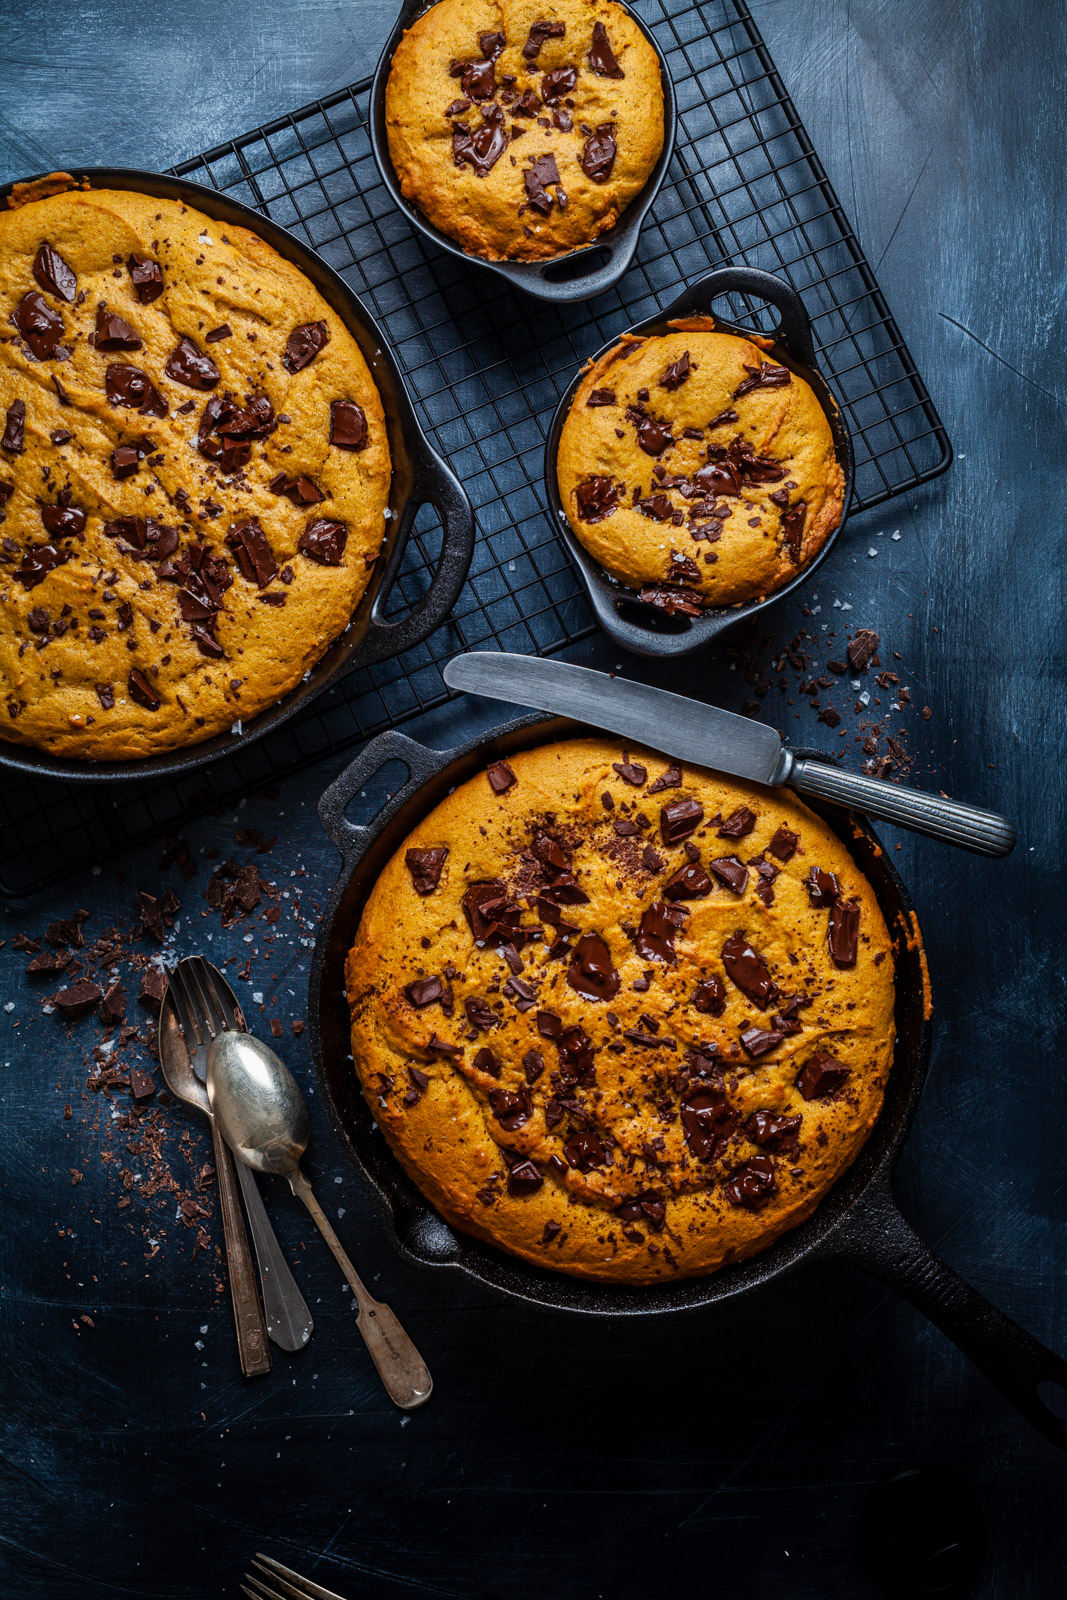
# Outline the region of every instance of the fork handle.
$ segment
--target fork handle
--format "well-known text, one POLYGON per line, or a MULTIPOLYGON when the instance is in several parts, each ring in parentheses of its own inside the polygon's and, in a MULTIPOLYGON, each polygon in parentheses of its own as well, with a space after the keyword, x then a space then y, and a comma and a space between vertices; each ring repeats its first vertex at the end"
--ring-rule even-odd
POLYGON ((240 1207, 233 1158, 213 1115, 211 1121, 215 1162, 228 1272, 241 1368, 245 1378, 269 1373, 272 1364, 265 1322, 257 1291, 251 1251, 240 1207))
POLYGON ((280 1348, 292 1354, 305 1348, 314 1329, 312 1316, 291 1272, 268 1215, 253 1170, 238 1159, 235 1165, 258 1266, 268 1336, 280 1348))
POLYGON ((426 1364, 390 1307, 371 1296, 355 1269, 302 1173, 298 1168, 290 1180, 293 1192, 303 1201, 341 1268, 359 1306, 358 1327, 389 1396, 401 1408, 411 1410, 425 1403, 432 1391, 432 1380, 426 1364))

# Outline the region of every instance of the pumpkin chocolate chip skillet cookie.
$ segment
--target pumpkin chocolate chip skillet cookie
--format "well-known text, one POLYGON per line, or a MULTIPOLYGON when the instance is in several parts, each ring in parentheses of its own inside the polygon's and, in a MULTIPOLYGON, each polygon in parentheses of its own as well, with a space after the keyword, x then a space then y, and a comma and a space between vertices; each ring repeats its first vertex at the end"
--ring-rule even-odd
POLYGON ((188 206, 134 192, 78 189, 37 198, 15 190, 15 207, 0 216, 0 734, 10 741, 69 757, 122 760, 196 744, 270 707, 295 686, 346 627, 369 580, 383 539, 392 468, 381 400, 356 340, 303 274, 250 231, 217 222, 188 206))
POLYGON ((491 765, 436 806, 389 861, 367 901, 346 969, 353 1058, 366 1098, 395 1155, 441 1214, 459 1228, 527 1260, 582 1278, 639 1285, 704 1274, 751 1255, 806 1218, 859 1151, 879 1114, 894 1047, 894 965, 891 941, 874 894, 838 837, 797 798, 682 766, 600 737, 545 745, 491 765))

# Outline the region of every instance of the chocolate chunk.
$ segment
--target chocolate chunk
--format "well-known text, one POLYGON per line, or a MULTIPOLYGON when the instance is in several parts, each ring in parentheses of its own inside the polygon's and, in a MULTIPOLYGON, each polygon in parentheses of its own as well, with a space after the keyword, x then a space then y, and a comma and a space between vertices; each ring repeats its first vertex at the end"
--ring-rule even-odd
POLYGON ((131 254, 126 262, 139 303, 146 304, 152 303, 162 294, 164 285, 161 269, 158 262, 149 257, 138 258, 131 254))
POLYGON ((587 178, 596 183, 604 183, 608 181, 612 172, 617 152, 617 146, 611 123, 599 125, 596 132, 585 141, 580 158, 580 165, 587 178))
POLYGON ((43 242, 35 257, 32 267, 33 276, 43 290, 71 304, 77 296, 77 279, 74 271, 51 245, 43 242))
POLYGON ((403 991, 409 1002, 413 1007, 421 1009, 443 998, 446 991, 442 980, 438 975, 416 980, 405 986, 403 991))
POLYGON ((661 522, 671 520, 674 514, 674 508, 669 496, 665 493, 660 492, 651 494, 637 499, 633 502, 633 509, 650 519, 661 522))
POLYGON ((292 479, 282 472, 270 481, 269 488, 274 494, 287 497, 294 506, 301 507, 322 502, 325 496, 310 479, 302 475, 292 479))
POLYGON ((851 669, 858 674, 865 672, 879 646, 879 635, 868 629, 860 629, 848 643, 846 652, 851 669))
POLYGON ((4 450, 14 454, 23 453, 24 446, 26 406, 24 400, 17 398, 10 403, 6 415, 5 425, 0 445, 4 450))
POLYGON ((756 389, 766 387, 781 387, 791 383, 792 376, 788 368, 762 363, 757 369, 744 364, 749 375, 734 392, 733 399, 737 399, 756 389))
POLYGON ((841 895, 840 884, 834 874, 813 866, 805 883, 812 907, 822 909, 832 907, 841 895))
POLYGON ((168 411, 167 402, 153 385, 147 373, 127 363, 110 363, 105 370, 105 392, 110 403, 137 409, 143 415, 166 416, 168 411))
POLYGON ((836 966, 846 968, 854 966, 857 958, 860 915, 860 905, 858 901, 847 901, 839 899, 834 904, 830 912, 828 932, 828 943, 831 956, 836 966))
POLYGON ((619 974, 612 961, 609 949, 602 937, 592 931, 582 935, 574 949, 574 954, 568 968, 567 981, 570 987, 585 998, 596 1001, 611 999, 618 992, 620 981, 619 974))
POLYGON ((524 183, 528 206, 543 216, 547 216, 550 211, 553 197, 545 189, 547 184, 560 185, 560 176, 554 155, 549 152, 533 159, 531 166, 523 172, 524 183))
POLYGON ((590 1129, 581 1129, 570 1137, 563 1146, 563 1154, 571 1168, 586 1174, 595 1167, 604 1165, 606 1153, 605 1148, 600 1138, 590 1129))
POLYGON ((70 953, 61 954, 54 951, 47 951, 35 956, 25 969, 26 975, 35 978, 54 975, 66 969, 70 964, 73 958, 70 953))
POLYGON ((557 21, 539 21, 532 24, 527 41, 523 48, 522 54, 524 59, 529 62, 537 59, 544 41, 549 38, 561 38, 565 36, 565 24, 557 21))
POLYGON ((664 901, 656 901, 643 913, 635 940, 635 949, 643 959, 672 964, 677 960, 674 942, 678 931, 684 924, 686 914, 683 908, 671 906, 664 901))
POLYGON ((115 703, 113 686, 110 684, 96 684, 95 689, 102 708, 106 710, 113 709, 115 703))
POLYGON ((135 1067, 130 1070, 130 1092, 133 1099, 139 1102, 150 1098, 156 1093, 156 1084, 151 1074, 140 1068, 135 1067))
POLYGON ((499 1062, 492 1050, 487 1047, 482 1047, 475 1054, 472 1065, 478 1070, 499 1079, 501 1069, 499 1062))
POLYGON ((540 1171, 533 1161, 527 1159, 521 1161, 510 1169, 507 1180, 508 1194, 517 1198, 528 1196, 541 1188, 544 1180, 540 1171))
POLYGON ((565 66, 554 69, 543 76, 541 82, 541 98, 546 105, 555 105, 573 92, 577 84, 578 74, 577 67, 565 66))
POLYGON ((592 42, 588 57, 591 70, 597 75, 613 79, 622 79, 626 76, 615 55, 603 23, 597 20, 593 25, 592 42))
POLYGON ((287 371, 294 374, 304 369, 329 341, 329 331, 324 320, 298 325, 289 335, 281 362, 287 371))
POLYGON ((493 793, 502 794, 516 784, 517 778, 507 762, 501 760, 490 764, 486 771, 486 775, 493 793))
POLYGON ((523 1055, 523 1069, 528 1084, 532 1086, 543 1074, 545 1065, 543 1057, 538 1051, 530 1050, 523 1055))
POLYGON ((654 456, 658 456, 675 443, 669 423, 643 414, 627 411, 628 419, 636 422, 638 444, 645 453, 654 456))
POLYGON ((528 1089, 523 1086, 518 1092, 512 1092, 502 1088, 488 1091, 488 1100, 495 1117, 506 1131, 515 1131, 529 1120, 533 1109, 528 1089))
POLYGON ((692 559, 673 550, 670 557, 670 565, 666 576, 669 583, 676 584, 699 584, 701 576, 700 571, 692 559))
POLYGON ((793 562, 797 563, 801 558, 803 535, 806 513, 806 501, 798 500, 783 517, 782 522, 783 540, 793 562))
POLYGON ((771 1158, 765 1155, 756 1155, 734 1169, 723 1184, 723 1193, 731 1204, 753 1210, 761 1208, 777 1191, 778 1187, 771 1158))
POLYGON ((503 32, 495 31, 487 31, 479 34, 479 47, 484 57, 496 61, 506 46, 506 37, 503 32))
POLYGON ((850 1070, 829 1052, 821 1051, 812 1056, 804 1063, 796 1080, 796 1085, 803 1098, 808 1101, 831 1098, 839 1092, 850 1075, 850 1070))
POLYGON ((195 390, 208 390, 218 383, 221 375, 214 361, 200 350, 194 340, 187 336, 182 336, 164 367, 164 374, 174 381, 195 390))
POLYGON ((247 581, 253 582, 260 588, 266 587, 278 574, 279 568, 258 519, 253 518, 232 528, 226 539, 226 544, 234 553, 239 569, 247 581))
POLYGON ((638 594, 642 602, 671 616, 677 615, 694 616, 700 615, 702 608, 701 597, 699 593, 690 589, 663 585, 644 585, 638 594))
POLYGON ((665 883, 662 891, 665 897, 671 900, 701 898, 710 893, 713 886, 710 878, 701 863, 697 861, 688 863, 673 874, 665 883))
POLYGON ((785 825, 781 825, 776 831, 767 847, 771 853, 784 863, 789 861, 795 853, 799 843, 799 836, 785 825))
POLYGON ((541 107, 541 101, 532 89, 527 89, 513 102, 510 108, 511 114, 532 117, 536 116, 541 107))
POLYGON ((613 763, 613 770, 627 783, 633 786, 638 787, 644 784, 647 778, 647 770, 643 765, 630 761, 628 752, 624 752, 624 761, 620 763, 613 763))
POLYGON ((347 540, 347 525, 342 522, 320 518, 308 523, 298 542, 298 548, 304 555, 320 564, 340 567, 347 540))
POLYGON ((41 294, 31 291, 21 299, 13 315, 14 324, 36 359, 45 360, 54 356, 63 334, 63 319, 45 300, 41 294))
POLYGON ((210 344, 221 341, 232 336, 233 331, 230 325, 224 322, 224 323, 206 333, 204 337, 206 343, 210 344))
POLYGON ((110 463, 112 474, 116 480, 121 481, 128 478, 136 473, 141 457, 135 446, 117 446, 110 454, 110 463))
POLYGON ((63 538, 72 538, 84 531, 87 520, 87 514, 82 508, 68 505, 41 505, 40 510, 43 526, 51 535, 63 538))
POLYGON ((716 1075, 711 1081, 690 1089, 680 1103, 680 1117, 687 1149, 695 1159, 703 1161, 714 1159, 722 1152, 737 1121, 737 1114, 728 1101, 722 1078, 716 1075))
POLYGON ((101 305, 97 310, 94 336, 95 346, 98 350, 133 350, 142 348, 142 341, 134 328, 120 316, 107 310, 101 305))
POLYGON ((742 1045, 749 1056, 756 1059, 767 1053, 781 1043, 784 1036, 777 1028, 765 1029, 755 1026, 743 1031, 740 1037, 742 1045))
POLYGON ((680 358, 669 364, 659 380, 659 385, 671 392, 678 390, 689 376, 691 369, 689 354, 687 350, 680 358))
POLYGON ((726 989, 721 979, 714 974, 698 983, 691 997, 691 1003, 698 1012, 718 1017, 724 1013, 726 1002, 726 989))
POLYGON ((755 814, 746 806, 740 806, 721 825, 717 831, 719 837, 740 838, 746 836, 753 830, 756 820, 755 814))
POLYGON ((99 985, 87 980, 80 980, 56 993, 53 1002, 56 1008, 67 1021, 74 1020, 93 1010, 103 997, 103 991, 99 985))
POLYGON ((680 786, 682 779, 681 770, 676 766, 671 766, 666 769, 649 787, 647 792, 651 795, 669 788, 680 786))
POLYGON ((662 838, 665 845, 672 846, 680 843, 693 834, 704 818, 704 811, 701 803, 690 797, 670 802, 660 810, 660 826, 662 838))
POLYGON ((100 1014, 101 1020, 107 1027, 121 1024, 125 1019, 127 999, 125 990, 121 983, 114 983, 107 989, 100 1002, 100 1014))
POLYGON ((153 1015, 159 1015, 167 984, 166 974, 157 967, 149 966, 143 970, 137 998, 153 1015))
POLYGON ((434 892, 438 885, 445 860, 448 854, 448 847, 409 848, 405 855, 405 863, 412 879, 413 886, 417 894, 424 897, 434 892))
POLYGON ((461 76, 461 85, 464 96, 473 101, 492 99, 496 88, 494 66, 494 59, 482 59, 480 60, 452 60, 450 67, 451 76, 461 76))
POLYGON ((509 944, 518 948, 525 942, 526 934, 521 925, 519 908, 508 900, 503 884, 496 880, 471 883, 464 893, 461 903, 476 945, 494 945, 509 944))
POLYGON ((750 1115, 744 1124, 744 1131, 751 1141, 776 1153, 796 1154, 798 1146, 798 1134, 803 1120, 801 1114, 791 1117, 776 1114, 766 1110, 759 1110, 750 1115))
POLYGON ((156 694, 144 673, 139 668, 135 668, 131 671, 128 681, 128 691, 132 699, 145 708, 151 711, 155 711, 159 709, 162 703, 160 697, 156 694))
POLYGON ((496 1015, 484 998, 480 997, 468 997, 464 1002, 464 1008, 467 1019, 471 1026, 477 1031, 484 1032, 501 1025, 502 1019, 496 1015))
POLYGON ((363 449, 368 441, 368 427, 364 411, 356 402, 347 400, 336 400, 331 402, 329 439, 331 444, 346 450, 358 451, 363 449))
POLYGON ((473 131, 465 125, 457 124, 453 129, 452 141, 453 161, 456 166, 461 166, 465 161, 471 165, 477 177, 484 178, 507 148, 509 143, 509 137, 503 126, 503 112, 501 107, 491 103, 483 113, 483 119, 479 127, 473 131))
POLYGON ((587 407, 595 407, 612 406, 616 404, 616 391, 605 387, 593 389, 590 393, 586 402, 587 407))
POLYGON ((28 591, 43 581, 50 571, 69 560, 71 552, 57 548, 50 543, 28 547, 24 553, 21 565, 14 574, 28 591))
POLYGON ((722 950, 722 958, 727 974, 736 986, 755 1004, 761 1009, 778 996, 778 989, 761 957, 740 932, 727 940, 722 950))
POLYGON ((590 524, 602 521, 613 514, 619 503, 620 497, 619 490, 610 478, 602 476, 595 476, 585 482, 578 485, 575 491, 578 515, 583 522, 590 524))
POLYGON ((216 430, 220 437, 229 439, 254 440, 267 438, 276 428, 273 406, 265 395, 258 395, 253 397, 245 408, 233 411, 232 415, 219 422, 216 430))

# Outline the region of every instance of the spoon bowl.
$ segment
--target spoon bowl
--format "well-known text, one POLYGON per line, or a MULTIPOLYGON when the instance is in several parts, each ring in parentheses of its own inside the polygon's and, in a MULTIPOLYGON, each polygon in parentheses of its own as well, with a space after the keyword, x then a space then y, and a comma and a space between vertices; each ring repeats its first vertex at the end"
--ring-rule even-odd
POLYGON ((254 1169, 291 1180, 299 1171, 299 1162, 308 1144, 309 1126, 306 1104, 294 1077, 274 1050, 254 1035, 228 1031, 217 1035, 208 1049, 206 1074, 209 1103, 229 1145, 241 1160, 254 1169))

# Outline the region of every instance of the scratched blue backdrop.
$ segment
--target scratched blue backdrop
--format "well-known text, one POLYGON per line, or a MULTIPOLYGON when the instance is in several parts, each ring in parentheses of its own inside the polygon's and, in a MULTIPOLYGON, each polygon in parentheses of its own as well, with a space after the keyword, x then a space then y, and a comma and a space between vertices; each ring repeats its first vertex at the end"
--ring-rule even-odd
MULTIPOLYGON (((334 1265, 280 1193, 272 1208, 319 1322, 311 1349, 247 1386, 237 1372, 227 1303, 187 1232, 166 1214, 154 1255, 137 1206, 119 1212, 120 1173, 83 1097, 85 1037, 41 1013, 10 940, 84 904, 95 929, 130 920, 134 887, 158 888, 157 850, 132 853, 49 897, 0 912, 0 1082, 3 1116, 0 1254, 1 1592, 36 1597, 148 1594, 162 1600, 235 1594, 249 1554, 264 1547, 349 1596, 644 1595, 699 1584, 716 1595, 872 1596, 856 1555, 856 1515, 870 1486, 896 1464, 926 1459, 964 1472, 980 1493, 990 1541, 977 1595, 1040 1600, 1065 1592, 1067 1462, 1027 1429, 946 1340, 900 1300, 844 1266, 824 1265, 711 1314, 624 1328, 542 1316, 400 1263, 383 1239, 370 1201, 314 1100, 311 1173, 359 1264, 401 1311, 430 1360, 438 1390, 424 1414, 401 1419, 370 1376, 334 1265)), ((1067 1277, 1064 1273, 1063 804, 1064 9, 1053 2, 754 0, 754 14, 883 286, 959 453, 948 477, 851 525, 817 582, 897 651, 914 699, 935 711, 924 735, 940 788, 1008 811, 1022 838, 1008 863, 987 863, 905 836, 899 855, 929 941, 938 1014, 932 1076, 897 1178, 904 1211, 955 1267, 1047 1343, 1067 1353, 1067 1277)), ((319 0, 41 7, 10 0, 0 10, 0 176, 99 162, 161 168, 369 72, 393 8, 319 0)), ((272 967, 282 1015, 301 1018, 309 950, 288 909, 299 903, 312 923, 337 866, 313 808, 336 763, 290 780, 277 799, 251 798, 235 822, 279 837, 262 870, 291 891, 272 967)), ((235 818, 220 816, 187 830, 191 850, 234 850, 235 818)), ((439 745, 480 719, 470 706, 429 720, 425 735, 439 745)), ((180 949, 193 948, 205 869, 184 896, 180 949)), ((737 705, 742 695, 714 657, 701 686, 737 705)), ((247 956, 243 926, 223 935, 211 918, 216 954, 247 956)), ((286 1048, 310 1086, 306 1037, 286 1048)), ((575 658, 611 661, 593 640, 575 658)))

